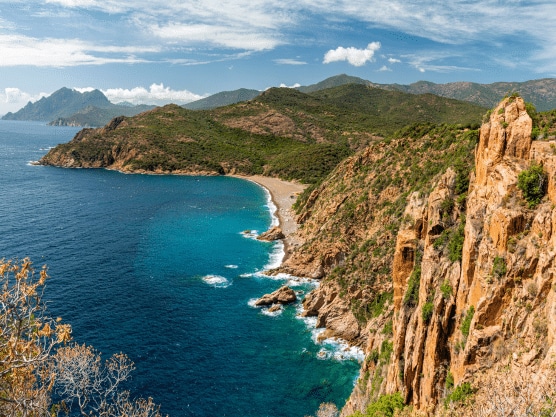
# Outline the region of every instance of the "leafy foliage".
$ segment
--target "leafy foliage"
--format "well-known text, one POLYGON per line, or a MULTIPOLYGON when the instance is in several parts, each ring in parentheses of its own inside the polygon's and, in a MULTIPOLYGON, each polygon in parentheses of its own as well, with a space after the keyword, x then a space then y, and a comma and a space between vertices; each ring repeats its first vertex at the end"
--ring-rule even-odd
POLYGON ((492 275, 499 279, 503 277, 506 274, 507 270, 506 262, 504 258, 499 256, 496 256, 493 261, 492 272, 491 270, 492 275))
POLYGON ((461 324, 461 332, 463 336, 467 338, 469 336, 471 323, 475 312, 475 308, 472 304, 467 311, 467 312, 461 324))
POLYGON ((475 390, 474 390, 469 382, 465 382, 456 387, 445 399, 445 404, 446 406, 451 403, 461 403, 474 394, 475 390))
POLYGON ((539 204, 546 193, 547 183, 547 176, 541 165, 534 163, 528 168, 519 173, 518 178, 518 187, 522 192, 530 208, 534 208, 539 204))
POLYGON ((422 318, 424 323, 428 323, 431 318, 434 311, 434 305, 432 301, 427 301, 422 307, 422 318))
POLYGON ((354 413, 351 417, 394 417, 396 410, 401 410, 405 407, 403 399, 400 393, 397 392, 393 394, 381 395, 376 402, 371 403, 367 408, 365 414, 358 412, 354 413))
POLYGON ((445 253, 451 262, 459 262, 462 260, 464 239, 465 235, 465 216, 462 214, 458 223, 453 227, 444 230, 440 236, 434 241, 433 246, 435 249, 445 251, 445 253))
POLYGON ((449 299, 451 296, 453 292, 453 289, 448 280, 449 279, 445 279, 443 283, 441 284, 440 288, 442 295, 444 299, 449 299))
POLYGON ((418 300, 420 283, 421 275, 421 263, 423 255, 421 249, 416 252, 414 267, 412 272, 409 278, 406 291, 404 297, 403 301, 405 305, 413 307, 417 304, 418 300))

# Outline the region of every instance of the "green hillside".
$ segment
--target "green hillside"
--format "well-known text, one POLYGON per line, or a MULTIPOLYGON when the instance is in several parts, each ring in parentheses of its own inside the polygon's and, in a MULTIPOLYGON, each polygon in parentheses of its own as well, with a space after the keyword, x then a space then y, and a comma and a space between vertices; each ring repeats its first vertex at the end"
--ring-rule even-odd
POLYGON ((42 160, 42 164, 82 167, 106 167, 131 172, 147 172, 224 174, 228 173, 261 174, 312 183, 318 182, 342 160, 357 150, 407 125, 420 121, 436 123, 460 123, 466 125, 477 125, 486 109, 473 105, 428 95, 418 96, 376 89, 361 85, 345 85, 310 95, 291 89, 282 88, 269 90, 251 101, 207 111, 191 111, 175 105, 169 105, 129 118, 121 118, 102 129, 85 129, 70 142, 52 149, 42 160))

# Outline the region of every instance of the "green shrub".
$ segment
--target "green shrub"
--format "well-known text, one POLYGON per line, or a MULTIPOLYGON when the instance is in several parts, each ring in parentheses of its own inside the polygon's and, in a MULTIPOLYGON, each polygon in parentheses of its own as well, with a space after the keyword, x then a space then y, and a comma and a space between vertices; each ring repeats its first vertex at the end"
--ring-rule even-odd
POLYGON ((502 257, 496 256, 493 261, 492 272, 491 270, 492 275, 499 279, 503 277, 506 274, 507 270, 506 262, 504 258, 502 257))
POLYGON ((542 166, 533 162, 530 168, 523 170, 518 176, 518 187, 522 192, 525 199, 528 203, 529 208, 534 208, 539 204, 546 193, 547 180, 547 176, 542 166))
POLYGON ((453 289, 448 280, 449 279, 445 279, 443 283, 441 284, 440 288, 442 295, 444 299, 448 299, 451 297, 453 289))
POLYGON ((373 349, 375 350, 372 350, 367 358, 367 362, 368 361, 375 363, 375 364, 378 363, 379 357, 379 352, 377 349, 373 349))
POLYGON ((404 304, 411 307, 416 305, 418 300, 420 283, 421 273, 421 264, 415 266, 412 272, 408 281, 408 286, 406 292, 404 296, 404 304))
POLYGON ((383 326, 382 334, 387 335, 393 335, 393 322, 394 321, 390 320, 389 321, 385 323, 384 328, 383 326))
POLYGON ((432 301, 427 301, 422 307, 422 316, 423 322, 428 323, 430 320, 434 311, 434 305, 432 301))
POLYGON ((452 393, 449 394, 445 399, 445 407, 451 403, 461 403, 463 402, 474 393, 474 390, 469 382, 465 382, 455 388, 452 393))
POLYGON ((448 196, 441 204, 442 219, 444 222, 448 222, 453 212, 455 205, 454 200, 450 197, 448 196))
POLYGON ((470 306, 463 321, 462 320, 461 328, 461 332, 466 339, 469 335, 471 322, 473 318, 475 310, 474 306, 470 306))
POLYGON ((381 349, 379 357, 380 362, 384 364, 388 363, 390 359, 390 357, 393 351, 393 343, 387 340, 384 340, 381 345, 381 349))
POLYGON ((447 390, 451 390, 454 386, 454 379, 453 375, 449 370, 446 375, 445 386, 447 390))
POLYGON ((354 413, 349 417, 393 417, 396 411, 397 410, 401 410, 405 407, 403 398, 399 392, 393 394, 381 395, 376 402, 373 403, 368 406, 365 414, 358 412, 354 413))
POLYGON ((451 233, 449 242, 448 243, 448 258, 453 262, 460 261, 462 260, 462 256, 464 241, 465 233, 464 235, 465 225, 465 218, 463 215, 462 218, 456 230, 451 233))

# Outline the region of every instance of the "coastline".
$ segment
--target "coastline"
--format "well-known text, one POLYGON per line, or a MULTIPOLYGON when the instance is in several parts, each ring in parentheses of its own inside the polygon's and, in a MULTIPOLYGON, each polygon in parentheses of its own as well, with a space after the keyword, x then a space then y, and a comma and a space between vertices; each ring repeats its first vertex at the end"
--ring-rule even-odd
POLYGON ((277 217, 279 223, 278 225, 282 230, 285 237, 283 240, 284 248, 284 256, 281 262, 284 262, 290 254, 293 247, 299 245, 300 241, 294 237, 298 227, 292 207, 298 195, 308 186, 300 183, 285 181, 278 178, 256 175, 249 176, 237 175, 229 175, 229 176, 254 182, 268 191, 276 210, 273 214, 277 217))

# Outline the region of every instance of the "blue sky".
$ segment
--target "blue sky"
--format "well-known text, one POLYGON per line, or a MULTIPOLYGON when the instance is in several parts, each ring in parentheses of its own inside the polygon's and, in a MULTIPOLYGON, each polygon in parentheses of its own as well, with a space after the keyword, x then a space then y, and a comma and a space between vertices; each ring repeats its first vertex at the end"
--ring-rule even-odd
POLYGON ((85 89, 99 88, 112 101, 160 104, 174 102, 182 104, 217 92, 245 87, 261 90, 274 86, 308 85, 337 74, 346 73, 379 83, 407 84, 421 80, 443 83, 457 81, 488 83, 499 81, 521 81, 556 76, 556 1, 482 0, 364 0, 58 0, 0 0, 0 114, 15 110, 62 87, 85 89))

